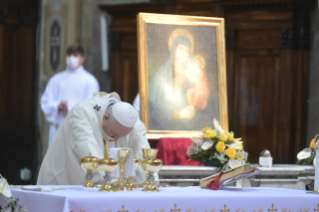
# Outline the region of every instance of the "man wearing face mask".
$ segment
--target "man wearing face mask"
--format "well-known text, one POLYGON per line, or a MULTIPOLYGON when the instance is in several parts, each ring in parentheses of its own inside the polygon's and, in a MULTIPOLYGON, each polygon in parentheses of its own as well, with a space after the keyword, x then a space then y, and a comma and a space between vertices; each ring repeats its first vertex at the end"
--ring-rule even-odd
POLYGON ((84 61, 84 49, 79 45, 72 45, 68 47, 67 52, 66 62, 67 66, 66 70, 56 74, 50 79, 44 92, 41 98, 41 107, 44 114, 47 120, 50 124, 49 137, 48 148, 56 133, 67 115, 74 106, 81 101, 92 97, 94 93, 99 92, 99 85, 97 79, 90 73, 85 70, 82 65, 84 61))

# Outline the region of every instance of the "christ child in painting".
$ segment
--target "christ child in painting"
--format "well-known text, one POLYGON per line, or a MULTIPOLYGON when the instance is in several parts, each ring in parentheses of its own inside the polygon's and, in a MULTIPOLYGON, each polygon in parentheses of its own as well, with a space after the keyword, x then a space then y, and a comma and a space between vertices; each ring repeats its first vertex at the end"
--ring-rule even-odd
POLYGON ((192 68, 186 72, 186 76, 188 80, 192 82, 195 86, 186 90, 186 97, 188 105, 179 111, 174 110, 173 113, 173 117, 176 119, 193 119, 196 113, 196 110, 203 110, 207 107, 209 95, 209 89, 208 82, 206 74, 204 70, 206 62, 205 61, 204 57, 200 55, 197 55, 193 58, 192 63, 192 68))
POLYGON ((196 85, 192 88, 187 89, 186 94, 187 101, 189 105, 193 105, 196 109, 202 110, 206 108, 209 96, 209 89, 208 82, 206 74, 204 70, 206 62, 205 61, 204 57, 200 55, 197 55, 193 58, 192 63, 192 69, 191 71, 187 73, 187 78, 196 85))

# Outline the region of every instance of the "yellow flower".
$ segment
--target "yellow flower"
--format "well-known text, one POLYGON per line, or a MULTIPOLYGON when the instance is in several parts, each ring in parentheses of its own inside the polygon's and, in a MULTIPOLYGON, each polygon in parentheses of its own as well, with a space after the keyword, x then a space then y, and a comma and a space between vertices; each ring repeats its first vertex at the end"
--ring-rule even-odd
POLYGON ((202 132, 205 133, 209 128, 210 127, 206 127, 202 129, 202 132))
POLYGON ((234 137, 230 132, 228 135, 228 141, 234 141, 234 137))
POLYGON ((230 148, 227 149, 225 153, 226 153, 226 154, 230 159, 234 159, 236 155, 236 150, 235 149, 230 147, 230 148))
POLYGON ((216 136, 216 132, 215 131, 210 129, 211 130, 207 130, 204 135, 204 137, 210 139, 215 137, 216 136))
POLYGON ((219 140, 220 139, 222 141, 226 141, 227 139, 227 138, 226 134, 222 133, 221 132, 219 140))
POLYGON ((310 144, 310 148, 315 148, 315 139, 312 139, 310 144))
POLYGON ((221 153, 225 150, 226 146, 224 142, 219 141, 216 145, 215 147, 218 152, 221 153))

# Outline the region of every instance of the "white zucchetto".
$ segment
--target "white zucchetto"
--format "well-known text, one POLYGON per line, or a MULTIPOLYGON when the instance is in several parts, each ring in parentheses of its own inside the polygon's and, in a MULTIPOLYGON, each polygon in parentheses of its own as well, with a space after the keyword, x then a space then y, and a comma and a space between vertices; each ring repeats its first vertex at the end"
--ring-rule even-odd
POLYGON ((132 128, 135 124, 137 120, 138 116, 137 112, 133 107, 133 106, 128 103, 124 102, 116 102, 112 107, 112 113, 116 121, 117 121, 123 126, 130 128, 132 128))

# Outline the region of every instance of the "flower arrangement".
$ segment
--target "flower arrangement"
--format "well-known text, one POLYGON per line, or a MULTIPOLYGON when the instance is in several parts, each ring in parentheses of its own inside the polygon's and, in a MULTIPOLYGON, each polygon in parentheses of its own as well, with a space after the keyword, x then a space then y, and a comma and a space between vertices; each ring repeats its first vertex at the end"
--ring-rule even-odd
POLYGON ((13 197, 11 192, 10 187, 6 179, 2 177, 1 173, 0 176, 0 188, 1 186, 0 195, 1 204, 0 207, 0 212, 28 212, 28 210, 19 205, 18 202, 19 201, 17 198, 13 197))
POLYGON ((314 162, 316 156, 315 143, 316 138, 315 138, 311 140, 309 148, 306 148, 301 151, 297 154, 297 164, 306 165, 312 165, 314 162))
POLYGON ((241 141, 241 138, 234 138, 234 132, 225 132, 216 120, 214 120, 214 129, 207 127, 202 130, 203 134, 201 138, 192 138, 193 143, 188 149, 186 158, 190 159, 194 161, 200 161, 200 164, 204 164, 206 166, 211 166, 218 167, 219 171, 223 171, 237 167, 245 164, 248 157, 248 153, 243 150, 243 141, 241 141))

